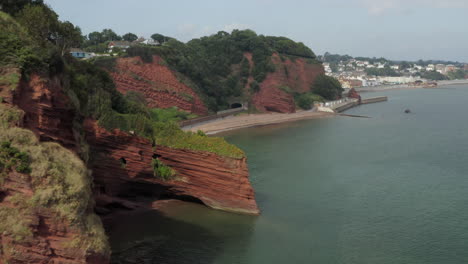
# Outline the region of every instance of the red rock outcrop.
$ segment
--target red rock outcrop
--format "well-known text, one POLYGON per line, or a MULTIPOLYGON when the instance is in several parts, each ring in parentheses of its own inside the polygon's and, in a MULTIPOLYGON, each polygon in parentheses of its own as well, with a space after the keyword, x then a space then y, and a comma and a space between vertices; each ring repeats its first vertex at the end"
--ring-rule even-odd
POLYGON ((116 84, 117 89, 124 94, 129 91, 136 91, 142 93, 145 97, 150 107, 166 108, 176 106, 180 109, 200 115, 207 114, 207 109, 197 94, 189 87, 178 79, 175 73, 163 64, 163 60, 158 56, 153 56, 153 62, 149 63, 144 63, 140 57, 124 58, 117 59, 116 63, 115 70, 110 72, 116 84))
POLYGON ((253 189, 250 184, 246 158, 239 159, 223 157, 213 153, 202 151, 196 151, 181 149, 177 149, 161 146, 156 146, 156 154, 161 161, 177 171, 177 180, 166 182, 177 195, 187 195, 199 199, 205 204, 210 207, 226 211, 238 212, 250 214, 259 214, 259 210, 256 203, 253 189))
POLYGON ((354 88, 351 88, 348 93, 347 97, 351 98, 358 99, 358 103, 361 103, 361 97, 358 93, 354 88))
POLYGON ((292 92, 297 92, 302 93, 310 91, 312 85, 318 75, 324 74, 324 70, 322 64, 312 64, 307 62, 307 59, 303 58, 297 58, 293 60, 284 57, 284 62, 278 54, 273 54, 272 61, 276 67, 276 71, 268 74, 265 80, 260 85, 260 91, 253 96, 253 103, 258 110, 265 111, 270 111, 286 113, 290 113, 295 112, 295 105, 293 96, 289 93, 284 91, 279 87, 286 87, 292 92))
POLYGON ((53 141, 59 143, 69 149, 77 151, 77 144, 73 129, 73 121, 75 116, 75 112, 70 106, 69 99, 65 94, 58 78, 48 79, 44 79, 34 74, 29 77, 29 82, 21 81, 18 87, 14 92, 13 103, 25 112, 22 126, 33 131, 38 136, 41 141, 53 141))
POLYGON ((248 170, 245 158, 238 159, 224 157, 208 152, 177 149, 161 146, 155 146, 157 150, 153 151, 152 143, 145 139, 116 130, 111 132, 99 127, 93 120, 86 120, 85 127, 87 134, 87 139, 96 155, 92 165, 95 177, 95 182, 98 194, 96 198, 98 205, 105 206, 116 202, 125 207, 133 207, 127 203, 120 203, 128 197, 141 195, 145 193, 154 199, 167 197, 198 200, 210 207, 221 210, 251 214, 258 214, 259 212, 248 176, 248 170), (177 175, 175 180, 164 181, 154 175, 151 164, 152 158, 157 158, 161 161, 175 170, 177 175))
MULTIPOLYGON (((6 233, 0 234, 0 263, 5 260, 5 263, 43 263, 80 264, 84 263, 97 264, 109 263, 109 256, 94 254, 88 254, 86 248, 72 247, 74 239, 78 236, 80 231, 70 225, 67 220, 62 218, 55 212, 47 208, 28 208, 29 213, 27 217, 28 227, 32 232, 32 237, 28 238, 23 241, 18 241, 11 236, 13 235, 6 233)), ((6 177, 0 193, 0 207, 5 208, 18 208, 19 211, 25 208, 20 208, 12 201, 19 195, 25 198, 30 198, 34 192, 30 183, 30 176, 12 172, 6 177)))

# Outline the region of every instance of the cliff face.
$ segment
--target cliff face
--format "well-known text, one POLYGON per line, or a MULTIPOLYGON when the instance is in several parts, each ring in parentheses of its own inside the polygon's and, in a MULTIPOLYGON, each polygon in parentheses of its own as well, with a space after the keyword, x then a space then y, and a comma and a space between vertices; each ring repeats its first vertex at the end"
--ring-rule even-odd
POLYGON ((25 199, 30 198, 35 191, 31 188, 30 176, 12 172, 4 179, 4 183, 0 193, 0 208, 8 208, 15 209, 15 214, 28 209, 25 219, 21 219, 28 224, 27 228, 32 232, 32 236, 20 241, 14 238, 13 234, 6 233, 0 234, 0 254, 0 264, 3 259, 7 263, 59 263, 68 264, 91 263, 100 264, 109 262, 108 256, 94 254, 88 255, 86 248, 73 247, 74 240, 80 235, 80 231, 71 227, 67 220, 61 217, 55 212, 46 208, 25 208, 21 205, 18 205, 18 197, 25 199))
POLYGON ((22 126, 33 131, 38 136, 41 141, 52 141, 57 142, 69 149, 73 150, 77 150, 76 138, 73 131, 73 122, 75 115, 74 110, 70 108, 69 98, 64 93, 62 87, 58 78, 48 79, 43 79, 37 75, 31 75, 28 81, 21 81, 14 92, 13 103, 25 112, 22 126))
POLYGON ((117 59, 115 70, 110 72, 116 84, 117 89, 124 94, 129 91, 136 91, 142 93, 145 97, 150 107, 166 108, 176 106, 180 109, 200 115, 207 114, 207 109, 197 94, 189 87, 178 79, 175 73, 163 64, 163 60, 157 56, 153 56, 153 62, 149 63, 144 63, 140 57, 124 58, 117 59))
POLYGON ((250 184, 246 158, 237 159, 224 157, 208 152, 177 149, 161 146, 157 146, 156 150, 156 154, 163 162, 177 171, 177 180, 167 182, 174 194, 183 196, 185 195, 197 198, 210 207, 227 211, 247 213, 248 214, 259 214, 259 210, 256 203, 253 189, 250 184))
POLYGON ((245 157, 241 159, 227 158, 208 152, 177 149, 161 146, 157 146, 154 152, 150 141, 116 130, 111 132, 99 127, 93 120, 86 120, 85 125, 88 141, 91 145, 94 153, 92 168, 95 173, 96 195, 97 202, 103 212, 116 205, 130 209, 140 206, 148 206, 135 199, 147 198, 146 202, 167 198, 175 198, 199 201, 210 207, 221 210, 251 214, 258 214, 259 212, 248 176, 248 170, 245 157), (164 181, 154 175, 151 164, 152 158, 157 158, 161 161, 175 170, 177 174, 174 180, 164 181))
POLYGON ((324 70, 322 64, 310 64, 303 58, 297 58, 294 60, 287 58, 283 61, 278 54, 273 54, 272 59, 276 69, 275 72, 269 73, 264 81, 260 85, 260 91, 253 96, 253 103, 258 110, 265 111, 269 111, 285 113, 291 113, 295 112, 295 105, 293 96, 290 92, 298 92, 300 93, 309 92, 313 83, 318 75, 324 74, 324 70))

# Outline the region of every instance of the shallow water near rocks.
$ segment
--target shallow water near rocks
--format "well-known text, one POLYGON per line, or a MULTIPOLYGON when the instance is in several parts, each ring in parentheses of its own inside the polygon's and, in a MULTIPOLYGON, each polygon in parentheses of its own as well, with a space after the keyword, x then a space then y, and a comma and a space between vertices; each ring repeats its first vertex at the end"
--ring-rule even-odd
POLYGON ((115 263, 340 263, 378 263, 382 264, 411 263, 468 263, 468 117, 467 113, 468 87, 454 86, 448 88, 403 90, 363 94, 364 97, 389 95, 389 102, 365 105, 346 111, 347 114, 369 116, 373 118, 334 117, 235 131, 225 135, 228 141, 239 146, 247 153, 252 182, 262 215, 257 217, 234 214, 211 210, 201 205, 182 202, 168 203, 157 212, 147 212, 119 217, 108 224, 115 263), (411 114, 405 114, 404 109, 411 109, 411 114))

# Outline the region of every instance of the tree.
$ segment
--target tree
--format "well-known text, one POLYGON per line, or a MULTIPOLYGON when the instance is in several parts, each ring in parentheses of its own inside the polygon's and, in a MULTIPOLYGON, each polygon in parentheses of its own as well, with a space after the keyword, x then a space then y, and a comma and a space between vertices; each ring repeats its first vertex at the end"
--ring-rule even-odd
POLYGON ((155 41, 157 41, 161 44, 165 43, 166 42, 167 42, 173 38, 169 37, 168 37, 161 34, 156 33, 152 35, 151 34, 151 38, 155 41))
POLYGON ((60 22, 59 25, 59 30, 58 35, 56 40, 56 44, 60 49, 62 57, 71 47, 80 47, 84 40, 80 28, 76 26, 76 27, 70 22, 68 21, 64 21, 66 22, 60 22))
POLYGON ((428 71, 421 74, 421 78, 429 79, 430 80, 444 80, 448 79, 447 76, 444 75, 436 71, 428 71))
POLYGON ((103 29, 101 33, 102 37, 102 41, 117 41, 122 39, 122 37, 121 37, 117 34, 111 29, 103 29))
POLYGON ((317 94, 328 100, 334 100, 340 97, 343 91, 343 89, 339 81, 332 77, 327 76, 323 74, 317 77, 312 87, 312 91, 316 94, 317 94))
POLYGON ((0 10, 11 15, 14 15, 20 11, 27 5, 43 5, 43 0, 2 0, 0 4, 0 10))
POLYGON ((39 46, 44 47, 50 42, 55 43, 58 37, 59 32, 60 24, 58 20, 58 15, 53 11, 47 7, 43 5, 26 5, 18 14, 17 21, 25 27, 28 31, 30 35, 36 42, 39 46))
POLYGON ((127 41, 132 42, 138 39, 137 35, 134 34, 129 32, 129 33, 124 34, 122 37, 123 40, 127 41))
POLYGON ((404 70, 405 69, 411 68, 412 66, 411 64, 405 61, 404 61, 399 64, 400 68, 400 69, 404 70))
POLYGON ((88 38, 90 42, 91 43, 95 45, 96 45, 103 42, 103 38, 102 33, 95 31, 88 34, 88 38))

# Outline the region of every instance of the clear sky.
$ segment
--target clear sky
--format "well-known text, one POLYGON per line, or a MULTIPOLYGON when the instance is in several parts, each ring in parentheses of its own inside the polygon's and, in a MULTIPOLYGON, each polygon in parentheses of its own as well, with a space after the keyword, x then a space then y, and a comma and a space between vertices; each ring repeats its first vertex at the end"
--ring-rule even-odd
POLYGON ((357 56, 384 57, 397 60, 438 59, 468 62, 468 0, 307 0, 146 0, 45 0, 59 15, 61 20, 68 20, 81 27, 84 33, 110 28, 119 34, 130 32, 147 37, 154 33, 159 33, 177 38, 182 41, 215 33, 220 30, 230 31, 237 28, 241 29, 250 28, 259 34, 289 37, 294 40, 303 42, 319 55, 327 52, 357 56))

